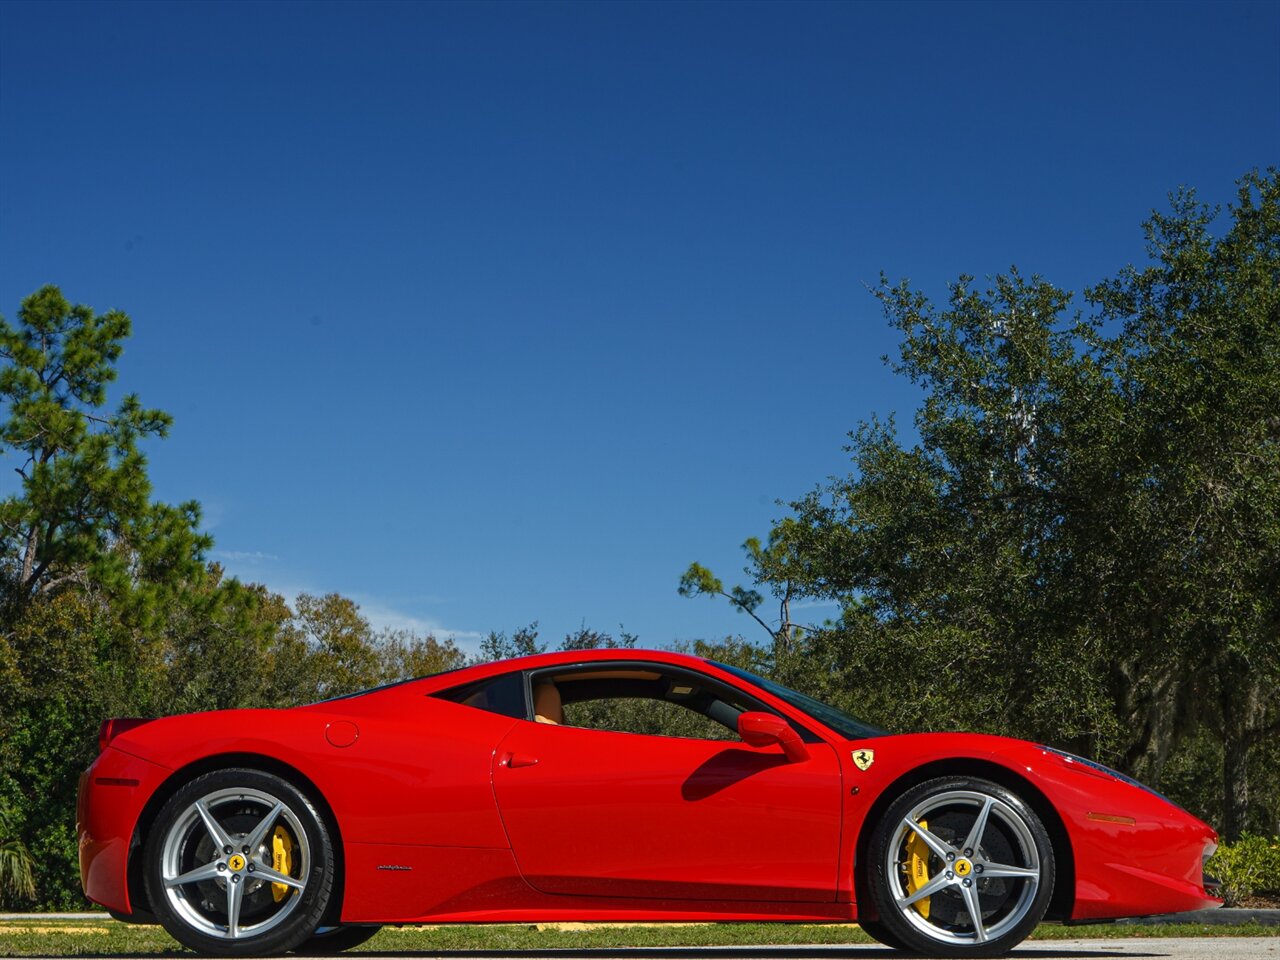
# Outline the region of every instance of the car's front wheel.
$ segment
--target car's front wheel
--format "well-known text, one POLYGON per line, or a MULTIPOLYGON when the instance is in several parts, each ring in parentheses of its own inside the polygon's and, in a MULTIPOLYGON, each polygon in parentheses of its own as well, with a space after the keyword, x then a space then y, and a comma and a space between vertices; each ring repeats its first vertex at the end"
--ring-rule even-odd
POLYGON ((859 919, 858 923, 864 932, 880 943, 894 949, 906 951, 910 948, 904 941, 894 935, 882 921, 875 921, 859 919))
POLYGON ((277 776, 256 769, 224 769, 199 776, 179 789, 159 811, 143 851, 145 883, 151 907, 168 933, 184 945, 202 954, 231 957, 256 956, 286 952, 311 939, 328 906, 334 883, 334 853, 328 829, 310 800, 297 787, 277 776))
POLYGON ((918 785, 896 799, 874 829, 869 848, 870 890, 881 925, 889 937, 879 939, 931 957, 989 957, 1003 955, 1026 937, 1043 916, 1053 892, 1054 848, 1037 814, 1013 792, 995 782, 969 777, 943 777, 918 785))

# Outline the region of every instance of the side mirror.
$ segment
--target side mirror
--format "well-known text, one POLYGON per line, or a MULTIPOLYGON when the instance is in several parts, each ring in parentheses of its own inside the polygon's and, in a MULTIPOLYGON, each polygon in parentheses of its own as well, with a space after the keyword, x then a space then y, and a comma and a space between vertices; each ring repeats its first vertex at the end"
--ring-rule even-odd
POLYGON ((787 759, 792 762, 803 761, 809 757, 809 752, 798 734, 787 721, 778 716, 760 711, 748 711, 739 715, 737 722, 738 733, 744 742, 753 747, 764 747, 780 744, 787 759))

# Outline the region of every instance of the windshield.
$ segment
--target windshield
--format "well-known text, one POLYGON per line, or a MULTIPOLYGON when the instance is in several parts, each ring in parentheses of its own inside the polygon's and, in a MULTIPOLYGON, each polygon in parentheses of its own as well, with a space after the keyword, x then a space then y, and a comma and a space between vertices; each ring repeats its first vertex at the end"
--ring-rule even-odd
POLYGON ((777 683, 731 665, 710 661, 720 668, 735 676, 755 684, 849 739, 863 739, 887 735, 886 731, 871 726, 834 707, 777 683))

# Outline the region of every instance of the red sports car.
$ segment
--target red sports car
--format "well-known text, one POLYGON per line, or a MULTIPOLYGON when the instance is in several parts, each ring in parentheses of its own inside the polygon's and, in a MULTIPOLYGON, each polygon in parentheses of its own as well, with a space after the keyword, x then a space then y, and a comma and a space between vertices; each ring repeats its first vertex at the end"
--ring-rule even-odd
POLYGON ((101 754, 82 778, 78 814, 82 881, 87 896, 124 920, 161 923, 178 941, 204 954, 231 956, 342 949, 366 939, 382 924, 449 922, 735 920, 856 921, 881 942, 918 953, 956 957, 996 956, 1019 944, 1042 918, 1078 921, 1183 911, 1217 905, 1201 872, 1218 839, 1212 828, 1138 783, 1084 759, 1031 743, 981 734, 885 734, 826 704, 731 666, 664 651, 608 650, 556 653, 465 668, 296 709, 230 711, 104 723, 101 754))

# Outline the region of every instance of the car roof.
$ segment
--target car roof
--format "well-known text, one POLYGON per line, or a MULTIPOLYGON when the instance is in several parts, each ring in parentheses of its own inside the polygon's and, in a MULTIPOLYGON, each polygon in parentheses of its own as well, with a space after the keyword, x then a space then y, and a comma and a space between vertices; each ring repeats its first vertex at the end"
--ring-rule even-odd
POLYGON ((693 655, 663 650, 623 648, 606 648, 550 652, 490 662, 421 678, 424 690, 436 690, 464 684, 509 672, 538 669, 572 664, 627 661, 632 662, 638 661, 686 668, 704 672, 712 665, 711 660, 693 655))

